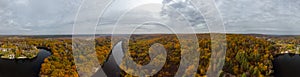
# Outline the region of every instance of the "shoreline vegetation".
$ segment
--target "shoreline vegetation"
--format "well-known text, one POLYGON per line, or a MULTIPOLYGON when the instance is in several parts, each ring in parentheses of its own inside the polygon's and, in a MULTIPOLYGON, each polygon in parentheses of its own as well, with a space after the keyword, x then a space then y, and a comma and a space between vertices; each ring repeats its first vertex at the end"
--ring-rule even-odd
POLYGON ((39 53, 39 49, 36 47, 32 45, 31 46, 27 46, 25 42, 25 44, 23 43, 4 43, 6 44, 0 43, 1 47, 0 48, 0 58, 3 59, 8 59, 12 60, 17 59, 32 59, 38 56, 36 55, 39 53))
MULTIPOLYGON (((28 45, 24 48, 16 48, 22 50, 30 50, 30 48, 37 48, 41 47, 50 48, 52 55, 44 59, 44 62, 41 66, 40 77, 68 77, 89 76, 93 75, 95 71, 92 65, 103 64, 107 59, 112 48, 111 41, 111 36, 107 35, 108 36, 95 36, 95 52, 89 52, 92 51, 88 48, 84 48, 79 50, 72 50, 72 37, 56 36, 39 37, 39 36, 26 37, 16 36, 4 36, 0 40, 0 45, 5 46, 9 46, 11 42, 11 47, 1 47, 4 48, 15 48, 16 44, 21 44, 17 47, 22 47, 22 45, 28 45), (95 57, 91 57, 96 54, 99 63, 95 62, 89 62, 95 57), (85 55, 73 55, 73 52, 77 52, 85 55), (74 59, 78 61, 83 64, 75 64, 74 59), (76 67, 76 65, 81 66, 85 67, 76 67), (76 71, 79 70, 80 72, 76 71)), ((300 36, 287 36, 247 34, 226 34, 226 56, 224 66, 221 72, 221 76, 230 77, 234 76, 239 77, 246 77, 255 76, 259 77, 266 76, 272 76, 274 72, 273 67, 272 61, 277 54, 284 53, 299 53, 300 43, 300 36)), ((152 44, 159 43, 163 45, 168 53, 166 63, 163 67, 163 69, 153 76, 162 76, 171 77, 176 74, 181 58, 179 54, 186 51, 181 51, 180 43, 176 35, 172 34, 146 34, 144 35, 132 35, 129 41, 128 51, 135 62, 141 65, 145 65, 151 61, 148 53, 149 49, 152 44)), ((197 69, 196 77, 205 77, 207 72, 209 68, 209 64, 211 57, 211 39, 209 34, 197 34, 199 46, 200 57, 199 67, 195 69, 197 69)), ((83 39, 77 44, 83 44, 87 42, 92 39, 83 39)), ((122 71, 120 76, 133 76, 122 71)), ((189 67, 187 71, 195 68, 192 66, 186 66, 189 67)), ((124 38, 124 36, 120 35, 115 38, 124 38)), ((129 70, 136 71, 136 70, 129 68, 123 70, 129 70)), ((188 76, 191 74, 187 74, 184 76, 188 76)))

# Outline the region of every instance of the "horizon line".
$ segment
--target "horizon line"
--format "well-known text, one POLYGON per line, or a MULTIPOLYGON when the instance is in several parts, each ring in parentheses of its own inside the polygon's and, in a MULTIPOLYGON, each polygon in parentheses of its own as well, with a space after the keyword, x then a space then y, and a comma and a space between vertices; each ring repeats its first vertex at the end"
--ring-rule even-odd
MULTIPOLYGON (((102 34, 103 33, 93 34, 87 34, 83 33, 81 34, 0 34, 0 36, 71 36, 76 35, 74 36, 79 35, 113 35, 112 33, 102 34)), ((217 32, 211 34, 246 34, 245 35, 249 34, 252 35, 250 34, 257 35, 282 35, 286 36, 291 35, 300 35, 300 34, 275 34, 259 33, 218 33, 217 32)), ((146 34, 144 35, 159 34, 176 34, 174 33, 136 33, 132 35, 139 35, 146 34)), ((178 34, 210 34, 212 33, 206 32, 202 32, 204 33, 175 33, 178 34)), ((122 33, 120 34, 114 34, 117 35, 127 35, 127 33, 122 33)))

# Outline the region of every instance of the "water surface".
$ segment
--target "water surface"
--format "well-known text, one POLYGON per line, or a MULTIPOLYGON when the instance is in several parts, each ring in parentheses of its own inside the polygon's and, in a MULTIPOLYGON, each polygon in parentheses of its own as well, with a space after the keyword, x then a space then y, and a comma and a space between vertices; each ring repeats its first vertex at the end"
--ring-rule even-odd
POLYGON ((36 57, 32 59, 26 59, 14 60, 4 59, 0 59, 0 77, 38 77, 39 75, 40 70, 41 66, 41 65, 46 57, 50 56, 52 54, 48 51, 43 49, 39 49, 40 52, 38 53, 37 57, 36 57))
POLYGON ((300 57, 299 55, 291 54, 281 54, 276 56, 275 55, 273 63, 274 75, 276 77, 300 77, 300 57))

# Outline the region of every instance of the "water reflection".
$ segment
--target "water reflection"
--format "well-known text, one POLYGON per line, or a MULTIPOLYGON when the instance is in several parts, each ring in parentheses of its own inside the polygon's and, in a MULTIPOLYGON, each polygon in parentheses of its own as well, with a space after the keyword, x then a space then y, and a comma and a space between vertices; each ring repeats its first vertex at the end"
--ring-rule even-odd
POLYGON ((300 77, 300 72, 299 74, 300 68, 300 57, 299 55, 291 54, 281 54, 276 56, 275 57, 273 62, 274 72, 274 76, 277 77, 300 77))
POLYGON ((37 56, 36 58, 32 59, 13 60, 5 59, 0 59, 0 76, 3 77, 38 77, 39 75, 40 70, 41 66, 41 65, 46 57, 50 56, 52 54, 48 51, 43 49, 40 49, 40 51, 37 56))
POLYGON ((105 76, 103 74, 105 73, 107 77, 119 77, 121 76, 120 72, 121 74, 121 69, 120 69, 118 64, 117 64, 116 60, 120 60, 118 59, 114 59, 116 58, 114 56, 116 56, 116 57, 120 58, 124 58, 122 57, 124 56, 121 48, 122 43, 121 42, 117 44, 116 44, 113 49, 115 50, 111 51, 111 52, 107 60, 107 62, 106 60, 102 66, 103 72, 102 70, 98 70, 93 76, 94 77, 101 77, 105 76), (117 55, 112 56, 114 55, 111 53, 113 53, 117 55), (119 48, 121 49, 118 49, 119 48))

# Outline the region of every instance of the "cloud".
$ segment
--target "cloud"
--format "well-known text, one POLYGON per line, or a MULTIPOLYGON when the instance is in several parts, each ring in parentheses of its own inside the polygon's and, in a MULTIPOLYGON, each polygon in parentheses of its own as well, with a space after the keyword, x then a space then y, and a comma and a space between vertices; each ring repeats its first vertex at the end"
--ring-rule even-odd
POLYGON ((166 16, 172 19, 175 19, 182 15, 186 18, 182 20, 186 20, 190 22, 192 26, 196 26, 196 25, 204 23, 204 20, 201 14, 195 7, 196 6, 191 5, 190 1, 182 0, 176 0, 172 1, 168 0, 164 0, 163 3, 164 7, 162 9, 161 14, 164 16, 166 16), (180 13, 177 13, 178 12, 180 13))
MULTIPOLYGON (((218 7, 225 23, 226 31, 229 33, 252 33, 275 34, 300 34, 300 13, 300 0, 216 0, 217 7, 218 7)), ((0 0, 0 34, 71 34, 75 17, 82 0, 0 0)), ((197 32, 208 32, 208 30, 204 20, 200 13, 196 10, 194 6, 190 5, 189 0, 125 0, 115 0, 101 18, 103 22, 98 25, 97 29, 97 33, 111 33, 116 22, 124 31, 129 30, 133 27, 141 24, 140 22, 155 20, 161 23, 172 23, 172 19, 176 19, 190 22, 191 27, 188 26, 184 27, 178 24, 168 25, 173 28, 180 28, 193 29, 197 32), (123 20, 118 22, 120 16, 123 20), (126 12, 128 13, 122 17, 126 12), (179 11, 182 14, 178 14, 179 11)), ((159 24, 151 23, 153 24, 146 24, 140 28, 140 31, 163 32, 159 24)), ((93 29, 87 28, 83 25, 95 20, 94 18, 86 17, 77 22, 82 24, 81 28, 87 31, 93 29)), ((101 3, 98 5, 107 5, 101 3)))
POLYGON ((300 19, 300 15, 298 14, 300 11, 300 1, 294 0, 218 0, 217 3, 225 22, 227 32, 229 32, 236 33, 234 32, 243 33, 254 33, 275 34, 300 34, 300 31, 296 29, 300 29, 300 26, 298 26, 300 19))
MULTIPOLYGON (((80 2, 79 0, 67 0, 69 1, 61 0, 1 0, 0 3, 0 24, 1 24, 0 28, 5 30, 0 31, 1 34, 56 34, 57 31, 49 32, 46 30, 57 29, 61 29, 60 26, 70 26, 71 28, 71 25, 60 25, 69 22, 71 21, 69 20, 74 20, 75 14, 80 2), (50 28, 44 28, 46 27, 52 27, 50 28)), ((71 33, 69 32, 63 32, 66 33, 71 33)))
POLYGON ((108 9, 111 9, 105 13, 104 18, 108 19, 110 20, 110 24, 106 24, 100 25, 99 26, 97 30, 100 33, 111 33, 116 24, 117 28, 121 28, 123 30, 119 30, 119 33, 130 33, 130 32, 134 26, 138 26, 142 24, 142 26, 137 30, 141 31, 138 33, 150 33, 148 32, 157 33, 173 33, 170 31, 161 29, 161 26, 156 23, 164 24, 170 27, 171 28, 181 30, 178 32, 185 33, 189 33, 192 31, 185 31, 185 29, 189 29, 193 28, 199 32, 203 32, 208 30, 207 29, 202 27, 205 27, 205 23, 203 23, 204 21, 200 13, 193 7, 187 2, 174 2, 166 0, 162 0, 162 1, 151 2, 147 3, 141 3, 135 2, 138 3, 130 6, 125 7, 121 7, 124 9, 122 10, 116 9, 113 7, 120 7, 118 3, 118 2, 112 4, 108 9), (180 22, 184 22, 186 21, 188 22, 183 25, 179 24, 175 24, 173 23, 177 21, 175 20, 180 20, 180 22), (148 23, 149 21, 151 25, 143 23, 148 23), (115 11, 118 10, 118 12, 115 11))

